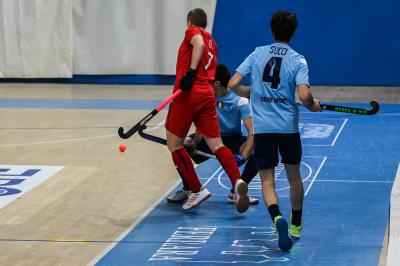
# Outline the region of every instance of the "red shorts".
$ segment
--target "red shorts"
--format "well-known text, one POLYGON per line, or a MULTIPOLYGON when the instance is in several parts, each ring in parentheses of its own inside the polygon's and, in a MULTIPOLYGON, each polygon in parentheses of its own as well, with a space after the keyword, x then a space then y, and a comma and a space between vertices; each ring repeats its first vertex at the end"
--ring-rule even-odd
POLYGON ((214 93, 210 84, 207 89, 203 87, 196 89, 196 86, 189 91, 184 91, 172 101, 169 107, 168 113, 165 125, 166 129, 177 136, 182 138, 186 137, 193 121, 199 133, 205 137, 214 138, 220 137, 220 131, 218 123, 218 119, 216 109, 216 102, 214 93))

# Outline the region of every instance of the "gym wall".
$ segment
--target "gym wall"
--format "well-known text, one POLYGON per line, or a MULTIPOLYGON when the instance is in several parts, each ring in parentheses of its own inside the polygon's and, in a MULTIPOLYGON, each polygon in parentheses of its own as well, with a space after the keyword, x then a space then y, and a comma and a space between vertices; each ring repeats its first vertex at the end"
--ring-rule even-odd
MULTIPOLYGON (((113 83, 146 84, 172 84, 174 77, 177 50, 184 35, 187 11, 195 7, 201 7, 207 11, 209 19, 209 26, 207 30, 212 31, 219 48, 218 62, 228 65, 232 72, 255 47, 267 44, 273 41, 268 24, 272 13, 279 9, 285 9, 296 13, 299 21, 298 29, 291 44, 293 48, 306 57, 310 68, 310 80, 313 85, 400 85, 399 63, 400 18, 396 13, 400 8, 400 0, 372 0, 368 1, 346 0, 327 1, 309 0, 302 1, 282 0, 176 0, 172 1, 160 0, 121 0, 117 1, 101 0, 34 0, 30 1, 18 0, 0 0, 0 14, 4 17, 0 24, 0 77, 49 77, 64 77, 64 79, 39 79, 40 82, 113 83), (29 17, 38 19, 40 23, 33 24, 34 20, 29 17)), ((19 79, 1 79, 0 81, 22 81, 19 79)))

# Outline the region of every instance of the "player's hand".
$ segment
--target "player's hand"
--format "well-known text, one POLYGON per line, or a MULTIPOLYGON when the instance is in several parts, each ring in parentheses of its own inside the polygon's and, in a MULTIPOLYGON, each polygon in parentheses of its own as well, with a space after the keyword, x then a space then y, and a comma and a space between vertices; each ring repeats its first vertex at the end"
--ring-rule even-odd
POLYGON ((317 99, 313 99, 313 103, 310 105, 306 107, 312 112, 317 112, 322 111, 321 104, 320 106, 320 101, 317 99))
POLYGON ((184 147, 189 149, 191 150, 195 150, 197 147, 193 140, 193 139, 188 136, 188 137, 185 138, 184 143, 184 147))
POLYGON ((246 161, 244 157, 240 154, 235 154, 234 156, 239 167, 245 163, 246 161))
POLYGON ((180 82, 179 87, 182 89, 180 90, 186 91, 190 90, 193 86, 195 81, 195 70, 190 68, 185 74, 182 78, 180 82))

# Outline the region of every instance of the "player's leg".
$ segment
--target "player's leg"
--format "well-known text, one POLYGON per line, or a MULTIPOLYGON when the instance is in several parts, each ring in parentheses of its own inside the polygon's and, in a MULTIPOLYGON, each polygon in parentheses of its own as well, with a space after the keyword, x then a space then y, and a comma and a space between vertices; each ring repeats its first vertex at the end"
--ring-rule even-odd
POLYGON ((292 211, 290 217, 290 234, 293 238, 298 239, 300 238, 302 229, 302 214, 304 195, 304 189, 300 171, 300 166, 302 151, 300 136, 297 132, 294 134, 286 134, 284 135, 280 145, 280 153, 282 157, 282 163, 284 163, 285 169, 290 186, 290 196, 292 211))
POLYGON ((185 210, 189 210, 197 206, 202 202, 210 197, 211 193, 205 188, 203 188, 196 173, 192 162, 189 154, 183 146, 184 138, 178 137, 167 129, 167 145, 171 152, 174 163, 178 171, 185 180, 190 189, 190 193, 189 194, 186 203, 181 207, 185 210))
POLYGON ((230 149, 223 145, 221 138, 214 138, 204 137, 211 150, 216 156, 221 165, 230 179, 232 185, 235 189, 235 195, 236 199, 235 203, 237 208, 237 211, 241 213, 246 211, 249 207, 248 186, 241 178, 239 169, 233 154, 230 149))
MULTIPOLYGON (((221 137, 223 144, 231 150, 235 154, 239 153, 240 146, 248 139, 244 136, 236 135, 234 136, 223 136, 221 137)), ((254 159, 254 155, 251 155, 246 162, 245 167, 241 175, 242 180, 248 184, 249 184, 253 177, 258 174, 258 170, 254 159)), ((234 203, 236 202, 234 190, 233 186, 232 188, 228 193, 227 199, 229 203, 234 203)), ((255 198, 249 196, 249 205, 259 205, 259 200, 255 198)))
POLYGON ((246 163, 245 167, 241 176, 243 180, 244 181, 249 184, 254 177, 258 174, 258 171, 254 155, 251 155, 246 162, 246 163))
POLYGON ((278 197, 276 192, 275 189, 275 179, 274 168, 268 168, 266 169, 260 169, 260 171, 259 172, 262 184, 262 192, 264 201, 268 208, 272 221, 274 221, 277 216, 282 216, 282 215, 279 209, 278 197))
POLYGON ((165 125, 166 129, 167 145, 172 155, 172 158, 177 170, 184 179, 191 191, 187 201, 183 206, 184 211, 195 207, 206 199, 210 197, 211 193, 207 189, 203 189, 195 170, 189 154, 183 146, 184 140, 191 125, 194 115, 192 109, 187 107, 188 103, 187 97, 180 95, 170 105, 165 125))
MULTIPOLYGON (((183 186, 183 188, 175 192, 174 194, 167 197, 167 201, 171 203, 180 203, 184 201, 188 198, 190 189, 184 178, 179 171, 177 171, 181 178, 183 186)), ((196 148, 198 150, 209 154, 212 153, 206 143, 204 139, 199 142, 196 148)), ((190 155, 192 160, 197 164, 199 164, 209 159, 210 158, 199 155, 190 155)), ((185 138, 185 143, 189 138, 189 141, 193 139, 195 134, 191 134, 185 138)))
POLYGON ((232 184, 235 188, 235 191, 238 195, 238 199, 236 203, 237 211, 240 212, 245 212, 249 206, 249 199, 247 195, 248 187, 246 183, 241 180, 239 169, 231 150, 224 146, 220 137, 220 132, 216 110, 215 96, 213 94, 204 101, 203 100, 204 105, 202 107, 201 112, 198 113, 194 122, 198 131, 202 134, 210 149, 215 155, 230 179, 232 184))
POLYGON ((291 202, 292 210, 290 217, 290 235, 296 239, 300 239, 302 228, 302 214, 304 195, 304 189, 301 176, 300 174, 299 165, 295 165, 285 164, 285 168, 290 186, 290 198, 291 202))
POLYGON ((175 134, 167 130, 167 144, 168 148, 172 154, 172 158, 175 165, 181 176, 183 176, 185 180, 191 191, 196 192, 200 191, 201 187, 201 184, 194 169, 193 164, 188 153, 183 146, 184 138, 176 136, 175 134))
POLYGON ((275 174, 274 169, 278 163, 278 151, 277 134, 254 134, 254 149, 256 162, 258 167, 261 180, 263 197, 269 213, 274 224, 278 235, 278 244, 281 250, 289 250, 292 246, 292 241, 288 234, 288 226, 287 222, 283 217, 280 211, 277 194, 275 188, 275 174))
POLYGON ((189 187, 186 182, 185 179, 179 171, 177 171, 182 181, 182 183, 183 187, 175 192, 174 194, 167 197, 167 201, 171 203, 179 203, 184 202, 188 198, 190 191, 189 187))
MULTIPOLYGON (((248 184, 249 184, 254 177, 258 174, 258 171, 254 155, 251 155, 246 162, 245 167, 241 175, 242 180, 248 184)), ((259 200, 256 198, 250 197, 250 205, 257 205, 259 204, 259 200)))

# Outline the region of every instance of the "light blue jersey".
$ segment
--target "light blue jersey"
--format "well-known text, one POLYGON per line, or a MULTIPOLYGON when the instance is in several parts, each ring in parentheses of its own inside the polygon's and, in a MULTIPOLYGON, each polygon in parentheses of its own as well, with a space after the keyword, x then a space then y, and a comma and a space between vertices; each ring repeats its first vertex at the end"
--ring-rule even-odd
POLYGON ((236 71, 243 76, 251 73, 251 104, 253 115, 254 133, 294 133, 299 132, 298 123, 299 117, 299 113, 295 98, 296 85, 303 84, 309 85, 308 74, 308 67, 305 58, 292 49, 289 45, 281 43, 273 43, 273 44, 261 47, 257 47, 253 53, 249 55, 236 71))
POLYGON ((237 135, 241 135, 241 121, 247 118, 252 117, 249 105, 248 99, 238 96, 232 92, 228 92, 228 94, 224 96, 220 97, 216 97, 217 105, 217 111, 220 130, 222 136, 237 135))

